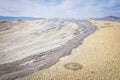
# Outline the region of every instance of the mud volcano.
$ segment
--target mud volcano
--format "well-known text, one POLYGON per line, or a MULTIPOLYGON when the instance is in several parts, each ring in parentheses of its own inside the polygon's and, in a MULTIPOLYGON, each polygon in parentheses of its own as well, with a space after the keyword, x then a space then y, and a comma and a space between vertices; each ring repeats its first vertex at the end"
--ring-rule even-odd
MULTIPOLYGON (((25 21, 23 23, 19 23, 13 22, 16 24, 7 26, 5 25, 1 25, 0 28, 0 80, 12 80, 28 75, 32 73, 49 67, 58 62, 61 57, 72 54, 71 53, 72 49, 76 48, 87 36, 93 33, 96 29, 96 28, 94 25, 87 21, 73 20, 65 20, 57 19, 59 20, 53 19, 45 19, 45 20, 25 21)), ((66 68, 73 70, 78 70, 82 68, 83 67, 79 64, 75 63, 71 63, 71 64, 66 65, 66 68)), ((12 24, 14 23, 9 23, 12 24)))
POLYGON ((70 62, 72 63, 68 63, 64 65, 64 68, 70 70, 74 70, 75 71, 79 70, 83 68, 83 66, 78 63, 70 62))

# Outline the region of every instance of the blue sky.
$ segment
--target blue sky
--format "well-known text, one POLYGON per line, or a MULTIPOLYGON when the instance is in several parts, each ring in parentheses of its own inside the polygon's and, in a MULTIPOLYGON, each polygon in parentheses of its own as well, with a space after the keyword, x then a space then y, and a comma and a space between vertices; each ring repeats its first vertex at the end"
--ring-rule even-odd
POLYGON ((120 18, 120 0, 0 0, 0 16, 24 16, 37 17, 52 18, 56 17, 61 18, 79 18, 83 19, 84 18, 97 17, 110 16, 108 15, 119 16, 120 18))

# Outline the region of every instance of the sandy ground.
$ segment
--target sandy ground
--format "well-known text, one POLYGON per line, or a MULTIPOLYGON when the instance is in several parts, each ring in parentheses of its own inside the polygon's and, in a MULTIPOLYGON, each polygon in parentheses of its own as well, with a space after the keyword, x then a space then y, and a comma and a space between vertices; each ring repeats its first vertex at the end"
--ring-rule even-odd
POLYGON ((51 67, 34 73, 23 78, 23 80, 120 80, 120 22, 101 21, 90 21, 93 23, 98 26, 98 30, 93 34, 86 38, 80 46, 73 50, 71 55, 61 58, 59 62, 58 62, 54 65, 51 67), (67 64, 71 64, 70 66, 71 67, 67 69, 65 66, 67 64), (75 65, 73 64, 72 66, 72 63, 76 63, 77 64, 75 65), (77 69, 73 69, 76 68, 79 68, 77 69))
MULTIPOLYGON (((27 75, 37 71, 40 70, 51 67, 53 65, 57 62, 58 62, 60 58, 66 55, 69 55, 74 48, 78 47, 78 46, 84 39, 85 38, 91 34, 96 30, 96 27, 94 25, 87 21, 82 21, 72 20, 74 21, 66 20, 53 20, 55 19, 48 20, 50 19, 34 21, 7 23, 5 22, 1 23, 0 32, 0 80, 13 80, 27 75)), ((76 66, 74 70, 76 71, 77 70, 82 68, 82 65, 76 63, 72 63, 72 66, 71 64, 67 64, 65 67, 71 69, 73 65, 76 66)))

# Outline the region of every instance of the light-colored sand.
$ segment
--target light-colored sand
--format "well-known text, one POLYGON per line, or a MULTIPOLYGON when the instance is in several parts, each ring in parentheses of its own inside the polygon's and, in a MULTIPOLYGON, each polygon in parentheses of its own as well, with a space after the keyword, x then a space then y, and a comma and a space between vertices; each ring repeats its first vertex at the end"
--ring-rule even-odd
POLYGON ((73 50, 71 55, 61 58, 59 62, 58 62, 50 68, 39 71, 27 76, 28 77, 26 77, 22 79, 29 80, 120 80, 120 22, 99 21, 98 21, 91 21, 94 23, 98 26, 99 29, 93 34, 85 39, 82 44, 77 48, 73 50), (64 68, 64 64, 65 65, 69 63, 78 63, 83 66, 82 67, 81 69, 75 71, 64 68))

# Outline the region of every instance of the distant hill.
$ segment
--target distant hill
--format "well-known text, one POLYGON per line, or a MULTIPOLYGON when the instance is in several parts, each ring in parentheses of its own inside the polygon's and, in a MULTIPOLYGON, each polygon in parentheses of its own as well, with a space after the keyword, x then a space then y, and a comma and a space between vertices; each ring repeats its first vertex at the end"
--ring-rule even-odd
POLYGON ((14 17, 4 16, 0 16, 0 21, 8 21, 8 22, 20 20, 23 21, 32 20, 36 20, 43 19, 45 18, 41 18, 29 17, 14 17))
POLYGON ((112 20, 112 21, 116 20, 120 20, 120 17, 112 16, 105 16, 107 17, 98 18, 94 18, 94 20, 112 20))

